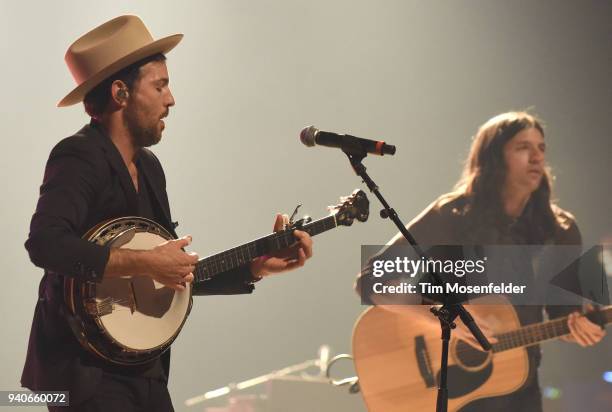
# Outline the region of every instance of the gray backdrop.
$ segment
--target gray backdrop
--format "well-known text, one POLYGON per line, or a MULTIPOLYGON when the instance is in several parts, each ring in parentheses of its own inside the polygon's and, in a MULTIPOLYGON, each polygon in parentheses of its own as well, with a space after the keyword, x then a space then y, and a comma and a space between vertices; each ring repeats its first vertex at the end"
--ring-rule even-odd
MULTIPOLYGON (((41 271, 31 264, 23 247, 48 152, 58 140, 73 133, 87 121, 81 105, 58 110, 54 104, 74 86, 62 58, 68 45, 83 33, 118 14, 139 14, 156 38, 182 31, 185 40, 167 56, 176 104, 167 120, 163 140, 154 149, 165 167, 173 217, 180 222, 179 233, 194 235, 193 249, 203 256, 270 232, 274 212, 290 213, 298 202, 303 204, 302 212, 317 218, 326 215, 325 207, 361 185, 340 151, 322 148, 305 149, 296 137, 305 125, 372 138, 381 137, 398 147, 397 156, 366 159, 368 170, 406 222, 455 183, 475 129, 492 115, 512 109, 531 108, 547 122, 548 158, 557 177, 555 191, 561 206, 575 213, 586 243, 595 243, 612 234, 610 180, 612 1, 579 1, 225 1, 39 2, 0 1, 2 167, 3 269, 5 281, 0 305, 4 316, 0 390, 17 390, 41 271)), ((315 356, 319 344, 329 343, 335 352, 349 352, 353 323, 363 308, 351 287, 359 266, 360 245, 384 243, 396 232, 391 222, 378 219, 379 205, 373 201, 371 221, 330 232, 315 239, 314 258, 301 270, 261 282, 254 295, 197 298, 189 321, 173 347, 170 389, 177 410, 197 410, 183 406, 183 400, 201 392, 315 356)), ((601 382, 601 372, 612 369, 610 336, 600 346, 586 350, 564 343, 546 344, 542 385, 560 386, 566 381, 601 382)))

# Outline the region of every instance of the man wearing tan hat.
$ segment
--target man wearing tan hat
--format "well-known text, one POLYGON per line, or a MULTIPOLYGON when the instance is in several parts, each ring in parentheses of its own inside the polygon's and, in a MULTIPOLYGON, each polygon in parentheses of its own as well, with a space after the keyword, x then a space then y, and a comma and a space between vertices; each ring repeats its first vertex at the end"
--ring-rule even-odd
MULTIPOLYGON (((167 388, 169 365, 169 351, 152 361, 138 366, 115 365, 84 350, 74 336, 66 316, 63 295, 64 277, 72 277, 82 281, 98 282, 103 278, 137 274, 149 276, 169 288, 183 291, 186 282, 191 282, 198 255, 182 250, 192 242, 189 236, 167 242, 151 250, 112 249, 89 242, 81 237, 92 227, 107 219, 124 216, 138 216, 155 220, 177 239, 170 214, 163 169, 154 154, 146 148, 159 142, 164 128, 164 120, 175 101, 170 91, 165 55, 182 40, 182 33, 155 40, 137 16, 120 16, 83 35, 69 47, 65 59, 77 85, 57 106, 66 106, 82 102, 92 121, 74 135, 62 140, 51 150, 37 206, 25 245, 34 264, 45 269, 33 322, 26 361, 21 381, 23 386, 36 391, 69 391, 70 407, 57 410, 173 411, 167 388)), ((194 295, 252 293, 254 282, 271 273, 287 271, 302 266, 312 253, 312 241, 306 232, 295 231, 296 243, 275 256, 254 260, 249 264, 216 277, 194 288, 194 295)), ((274 228, 279 231, 283 226, 284 217, 277 214, 274 228)))

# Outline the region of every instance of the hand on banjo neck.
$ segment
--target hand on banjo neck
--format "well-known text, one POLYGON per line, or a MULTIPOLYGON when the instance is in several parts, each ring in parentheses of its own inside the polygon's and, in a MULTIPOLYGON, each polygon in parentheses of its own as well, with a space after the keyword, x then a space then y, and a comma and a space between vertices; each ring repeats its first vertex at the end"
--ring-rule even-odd
MULTIPOLYGON (((184 251, 184 248, 190 245, 192 241, 192 237, 188 235, 178 239, 169 240, 150 250, 140 250, 112 248, 104 275, 106 277, 117 277, 129 274, 139 276, 148 276, 167 287, 180 291, 185 290, 185 284, 193 282, 194 278, 193 272, 198 261, 197 253, 184 251)), ((250 263, 250 269, 254 279, 260 279, 271 274, 285 272, 303 266, 306 260, 312 256, 312 239, 308 233, 298 230, 294 230, 295 244, 279 251, 273 255, 256 258, 250 263)), ((290 220, 287 215, 276 214, 274 226, 274 233, 283 230, 290 220)))

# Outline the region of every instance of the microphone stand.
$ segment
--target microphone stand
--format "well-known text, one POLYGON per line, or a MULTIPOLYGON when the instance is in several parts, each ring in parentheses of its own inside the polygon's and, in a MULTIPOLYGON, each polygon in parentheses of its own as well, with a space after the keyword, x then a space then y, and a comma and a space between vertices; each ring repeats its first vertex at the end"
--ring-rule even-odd
MULTIPOLYGON (((430 310, 439 320, 441 328, 442 351, 440 375, 437 398, 436 412, 447 412, 448 398, 447 378, 449 341, 451 336, 451 330, 457 326, 454 322, 458 315, 485 351, 491 350, 491 345, 467 310, 461 304, 448 302, 448 295, 444 287, 442 308, 437 309, 433 306, 430 310)), ((366 168, 361 162, 368 154, 360 144, 349 146, 345 146, 341 149, 347 156, 356 174, 360 176, 369 189, 379 200, 384 208, 379 212, 383 219, 390 218, 395 224, 404 237, 414 249, 420 258, 429 258, 419 246, 414 238, 406 228, 393 208, 389 205, 380 192, 379 188, 366 172, 366 168)), ((431 273, 437 283, 444 286, 445 282, 436 271, 431 273)))

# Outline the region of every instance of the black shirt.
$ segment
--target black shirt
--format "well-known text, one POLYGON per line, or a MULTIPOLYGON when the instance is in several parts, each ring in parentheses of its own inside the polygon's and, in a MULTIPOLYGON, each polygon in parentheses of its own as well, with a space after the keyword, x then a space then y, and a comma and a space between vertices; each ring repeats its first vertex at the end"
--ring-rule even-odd
MULTIPOLYGON (((136 166, 138 170, 138 216, 159 222, 163 213, 160 207, 154 199, 156 198, 151 195, 151 189, 142 170, 140 159, 138 157, 136 161, 136 166)), ((167 382, 168 378, 165 372, 160 358, 159 357, 145 364, 133 366, 122 366, 106 363, 101 364, 102 369, 108 373, 117 373, 123 375, 156 379, 167 382)))

